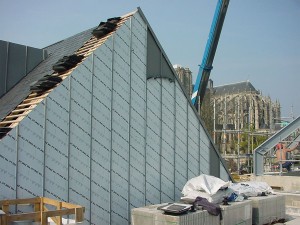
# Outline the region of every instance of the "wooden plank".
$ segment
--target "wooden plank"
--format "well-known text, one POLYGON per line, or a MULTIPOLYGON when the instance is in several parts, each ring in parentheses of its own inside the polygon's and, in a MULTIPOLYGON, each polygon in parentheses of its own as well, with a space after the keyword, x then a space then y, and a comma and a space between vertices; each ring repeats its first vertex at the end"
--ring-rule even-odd
POLYGON ((66 202, 62 202, 62 208, 69 208, 67 209, 82 207, 79 205, 77 205, 66 202))
POLYGON ((26 103, 31 101, 34 100, 44 99, 47 95, 48 94, 43 94, 43 95, 36 97, 27 97, 24 101, 23 99, 23 103, 26 103))
POLYGON ((3 214, 0 218, 0 224, 3 225, 7 225, 7 215, 5 214, 4 216, 3 214))
POLYGON ((93 47, 94 47, 97 42, 93 43, 90 43, 92 44, 88 43, 80 48, 76 51, 76 54, 78 54, 78 51, 87 50, 93 47))
POLYGON ((16 113, 22 112, 25 111, 30 111, 36 107, 34 106, 29 106, 31 107, 24 108, 16 109, 11 112, 11 114, 16 113))
POLYGON ((56 200, 45 197, 41 198, 43 199, 43 203, 46 204, 52 205, 56 207, 60 205, 60 202, 56 200))
POLYGON ((28 109, 27 111, 19 114, 10 114, 4 118, 6 119, 4 120, 9 119, 21 117, 24 117, 29 114, 31 110, 29 111, 28 109))
POLYGON ((11 129, 17 126, 19 124, 15 123, 13 124, 6 125, 4 124, 0 124, 0 127, 3 128, 11 128, 11 129))
POLYGON ((15 123, 19 123, 24 117, 21 119, 10 121, 4 121, 0 122, 0 125, 11 124, 15 123))
POLYGON ((40 219, 41 221, 41 225, 47 225, 48 223, 47 212, 42 212, 40 213, 41 217, 40 219))
POLYGON ((65 215, 75 214, 75 209, 62 209, 60 210, 44 211, 44 212, 47 216, 48 217, 62 216, 65 215))
POLYGON ((0 201, 0 205, 10 205, 25 204, 31 204, 38 203, 40 202, 40 198, 38 197, 34 198, 33 198, 17 199, 1 200, 0 201))
POLYGON ((34 100, 31 102, 26 103, 22 104, 19 104, 17 107, 17 108, 29 106, 36 105, 42 101, 40 100, 34 100))
POLYGON ((80 207, 82 208, 76 208, 75 211, 75 218, 76 224, 78 222, 82 222, 84 219, 84 208, 80 207))

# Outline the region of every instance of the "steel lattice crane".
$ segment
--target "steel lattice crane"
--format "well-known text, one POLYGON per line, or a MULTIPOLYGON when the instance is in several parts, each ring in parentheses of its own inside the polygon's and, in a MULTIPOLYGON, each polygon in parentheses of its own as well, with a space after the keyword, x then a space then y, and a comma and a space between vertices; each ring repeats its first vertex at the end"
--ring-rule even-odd
POLYGON ((229 0, 218 0, 215 12, 208 39, 203 57, 196 80, 195 85, 193 91, 191 100, 194 106, 198 109, 198 99, 200 96, 200 105, 201 107, 205 93, 210 73, 213 67, 212 66, 219 39, 224 21, 227 10, 229 4, 229 0))

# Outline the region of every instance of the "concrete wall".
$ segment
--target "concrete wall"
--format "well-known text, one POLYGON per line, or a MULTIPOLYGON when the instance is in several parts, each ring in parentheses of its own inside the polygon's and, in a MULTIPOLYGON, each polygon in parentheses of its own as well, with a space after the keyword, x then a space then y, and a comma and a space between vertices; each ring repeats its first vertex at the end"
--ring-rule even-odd
POLYGON ((122 225, 130 223, 130 208, 146 205, 179 200, 181 191, 187 180, 200 174, 217 174, 226 181, 229 177, 221 161, 217 160, 218 154, 211 154, 214 149, 211 141, 204 129, 178 81, 171 82, 166 78, 147 79, 147 25, 140 15, 137 13, 117 30, 115 34, 90 55, 76 70, 48 95, 46 99, 41 103, 4 138, 0 141, 0 169, 1 173, 0 192, 0 199, 11 198, 24 198, 36 196, 44 196, 78 204, 85 207, 85 224, 122 225), (212 162, 218 165, 212 170, 212 162))
POLYGON ((251 177, 251 180, 259 181, 263 181, 267 183, 271 186, 275 187, 274 189, 278 188, 282 188, 283 191, 292 192, 299 192, 300 188, 300 177, 294 176, 287 176, 265 175, 263 176, 255 176, 251 177))

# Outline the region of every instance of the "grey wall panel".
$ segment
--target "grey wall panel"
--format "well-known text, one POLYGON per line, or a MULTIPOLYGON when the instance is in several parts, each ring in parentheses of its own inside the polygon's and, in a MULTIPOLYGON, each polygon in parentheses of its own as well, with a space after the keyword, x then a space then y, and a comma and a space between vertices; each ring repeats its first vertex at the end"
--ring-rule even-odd
POLYGON ((207 133, 204 131, 203 127, 201 127, 200 136, 201 134, 200 138, 202 142, 205 146, 209 147, 211 142, 208 136, 207 137, 207 133))
POLYGON ((160 99, 161 93, 160 84, 160 80, 151 79, 147 81, 147 132, 146 143, 147 141, 146 150, 146 203, 150 204, 159 203, 160 201, 160 192, 161 188, 160 173, 160 148, 161 116, 161 104, 160 99))
POLYGON ((0 97, 6 93, 14 86, 29 72, 44 59, 44 50, 34 48, 0 40, 0 97))
POLYGON ((6 89, 7 71, 7 63, 8 57, 7 59, 8 47, 8 42, 7 42, 0 40, 0 97, 6 93, 6 89))
POLYGON ((175 138, 174 126, 175 120, 175 114, 174 110, 175 104, 175 98, 173 97, 174 93, 174 81, 172 83, 165 79, 162 79, 162 140, 161 163, 161 190, 162 194, 161 201, 164 202, 169 202, 174 200, 175 192, 174 194, 175 174, 175 156, 174 158, 175 152, 174 148, 175 138))
POLYGON ((112 129, 112 156, 111 174, 111 208, 112 212, 111 217, 111 224, 123 224, 128 223, 129 219, 128 215, 129 175, 129 119, 130 85, 130 36, 129 21, 126 21, 121 28, 119 28, 114 37, 114 50, 113 57, 114 55, 113 68, 113 94, 112 129))
POLYGON ((17 190, 17 198, 26 198, 38 196, 42 196, 43 192, 42 188, 43 182, 44 156, 44 109, 44 102, 42 102, 32 110, 30 114, 26 117, 19 123, 18 144, 18 163, 17 190))
POLYGON ((148 48, 147 49, 147 78, 158 77, 162 76, 161 75, 161 52, 154 39, 153 35, 149 32, 148 31, 147 40, 147 44, 148 48))
POLYGON ((131 49, 132 47, 131 56, 131 113, 130 146, 130 160, 131 164, 130 169, 130 209, 134 207, 139 207, 145 205, 145 193, 146 183, 145 181, 146 171, 145 167, 146 163, 145 151, 146 143, 146 69, 145 61, 146 63, 146 40, 147 28, 142 22, 137 13, 131 20, 132 33, 131 34, 131 49))
POLYGON ((209 141, 204 130, 202 126, 200 126, 200 161, 201 167, 200 165, 201 171, 202 173, 206 174, 210 174, 209 165, 210 156, 209 151, 209 141))
POLYGON ((17 148, 16 150, 17 144, 17 127, 16 127, 10 131, 0 142, 0 172, 1 176, 0 185, 0 199, 12 199, 16 198, 16 188, 17 157, 17 148))
POLYGON ((26 74, 28 73, 36 67, 42 60, 44 56, 44 51, 40 49, 29 47, 27 47, 27 52, 26 69, 26 74))
POLYGON ((210 154, 210 158, 209 162, 210 168, 210 173, 211 175, 216 177, 220 177, 220 162, 219 164, 220 160, 219 157, 216 151, 214 151, 214 148, 212 144, 211 144, 209 148, 210 154))
POLYGON ((91 220, 92 224, 96 224, 101 221, 105 224, 110 224, 110 166, 111 144, 111 109, 112 75, 112 38, 110 38, 99 48, 94 53, 94 65, 93 88, 92 135, 92 149, 91 172, 91 220))
POLYGON ((8 69, 7 86, 7 90, 11 89, 19 80, 23 78, 26 73, 26 46, 24 46, 17 44, 11 43, 9 44, 8 61, 8 69))
POLYGON ((70 137, 69 156, 70 154, 69 163, 69 201, 85 206, 85 218, 88 224, 90 217, 90 166, 91 132, 91 75, 92 61, 90 56, 73 72, 71 80, 71 99, 70 112, 71 110, 70 119, 70 137))
POLYGON ((69 137, 69 111, 68 107, 70 99, 69 98, 69 87, 65 86, 70 82, 68 77, 64 82, 52 91, 49 95, 46 101, 46 105, 45 138, 45 176, 44 196, 51 198, 58 199, 64 201, 68 201, 68 159, 69 137))
POLYGON ((187 180, 188 162, 187 155, 188 157, 187 140, 187 100, 184 96, 182 90, 179 85, 177 81, 176 82, 176 121, 175 154, 175 178, 176 176, 175 183, 175 194, 176 200, 182 196, 181 191, 187 180))
POLYGON ((199 143, 199 139, 198 141, 199 135, 199 129, 198 131, 199 124, 198 126, 199 121, 191 107, 189 105, 188 110, 188 129, 189 127, 188 136, 188 145, 189 143, 188 152, 188 179, 190 179, 194 177, 199 176, 200 173, 199 168, 199 154, 200 154, 198 145, 199 143))
POLYGON ((230 178, 225 168, 224 169, 224 165, 220 162, 220 179, 224 180, 225 181, 229 181, 230 179, 230 178))

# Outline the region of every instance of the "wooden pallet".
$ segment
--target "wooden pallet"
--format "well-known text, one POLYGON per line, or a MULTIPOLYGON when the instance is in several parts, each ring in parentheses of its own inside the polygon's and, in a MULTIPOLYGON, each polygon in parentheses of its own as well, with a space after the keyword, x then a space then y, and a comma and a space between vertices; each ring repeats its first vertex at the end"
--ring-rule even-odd
POLYGON ((77 205, 59 201, 44 197, 38 197, 34 198, 23 199, 1 200, 0 205, 4 214, 0 214, 0 225, 8 225, 12 222, 19 221, 26 221, 39 222, 43 225, 47 225, 49 216, 53 220, 56 225, 62 225, 62 216, 65 216, 74 214, 76 223, 84 221, 84 214, 85 208, 79 205, 77 205), (11 214, 9 212, 9 207, 12 205, 24 205, 24 204, 28 205, 32 205, 34 211, 29 213, 11 214), (46 207, 55 207, 55 210, 50 210, 46 207))

